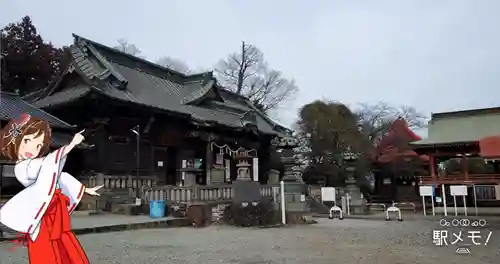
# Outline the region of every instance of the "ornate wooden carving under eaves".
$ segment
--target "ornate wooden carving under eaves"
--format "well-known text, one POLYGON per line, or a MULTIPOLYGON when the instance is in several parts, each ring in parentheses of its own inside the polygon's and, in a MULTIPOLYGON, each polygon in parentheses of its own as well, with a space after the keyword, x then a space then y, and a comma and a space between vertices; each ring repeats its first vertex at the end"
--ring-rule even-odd
POLYGON ((186 137, 193 138, 199 138, 205 141, 214 141, 219 139, 220 137, 212 133, 201 131, 191 131, 187 133, 186 137))

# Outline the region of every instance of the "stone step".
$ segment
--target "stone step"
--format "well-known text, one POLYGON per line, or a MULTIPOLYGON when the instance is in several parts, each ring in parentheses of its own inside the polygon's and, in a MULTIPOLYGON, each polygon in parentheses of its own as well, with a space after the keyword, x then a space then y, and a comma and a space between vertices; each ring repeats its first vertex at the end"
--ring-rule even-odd
POLYGON ((330 207, 324 204, 320 201, 311 197, 306 197, 306 202, 308 207, 310 208, 311 212, 318 213, 329 213, 329 211, 330 207))
POLYGON ((110 212, 114 214, 129 215, 139 215, 143 213, 143 206, 138 206, 134 204, 111 204, 111 208, 110 212))

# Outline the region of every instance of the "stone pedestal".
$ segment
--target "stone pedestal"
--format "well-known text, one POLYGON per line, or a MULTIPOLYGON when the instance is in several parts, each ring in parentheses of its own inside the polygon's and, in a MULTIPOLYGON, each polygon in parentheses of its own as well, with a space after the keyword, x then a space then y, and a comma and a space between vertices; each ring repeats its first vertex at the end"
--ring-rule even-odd
POLYGON ((273 185, 279 184, 279 178, 280 174, 279 171, 272 169, 271 169, 268 174, 268 184, 273 185))
POLYGON ((216 184, 221 184, 225 183, 225 169, 221 168, 223 169, 211 169, 211 183, 216 184))
POLYGON ((363 198, 360 190, 356 183, 356 179, 355 179, 354 174, 355 170, 354 167, 348 167, 346 170, 347 175, 346 184, 346 192, 349 196, 349 203, 350 213, 354 215, 367 214, 367 208, 363 198))
POLYGON ((232 183, 233 187, 233 202, 237 204, 257 202, 261 200, 260 188, 260 184, 258 182, 254 182, 252 178, 251 171, 252 164, 250 164, 252 157, 241 155, 233 157, 236 161, 237 175, 236 180, 232 183))

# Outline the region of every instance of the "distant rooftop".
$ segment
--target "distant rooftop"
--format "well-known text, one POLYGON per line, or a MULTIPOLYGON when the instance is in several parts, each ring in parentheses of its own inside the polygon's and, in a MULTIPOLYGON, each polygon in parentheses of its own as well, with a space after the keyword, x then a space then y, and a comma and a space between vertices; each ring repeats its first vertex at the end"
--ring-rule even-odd
POLYGON ((22 113, 26 113, 31 115, 42 119, 48 122, 52 127, 65 128, 73 128, 73 126, 44 111, 32 105, 21 99, 19 95, 12 93, 4 92, 0 91, 0 120, 10 120, 14 118, 18 118, 22 113))
POLYGON ((500 135, 500 107, 475 109, 438 113, 432 113, 428 126, 428 138, 411 143, 417 145, 443 145, 460 143, 465 144, 477 142, 486 137, 500 135))
POLYGON ((449 118, 460 117, 473 116, 487 114, 499 114, 500 112, 500 107, 492 107, 490 108, 471 109, 463 110, 446 112, 436 113, 432 113, 431 118, 431 122, 433 119, 444 118, 449 118))

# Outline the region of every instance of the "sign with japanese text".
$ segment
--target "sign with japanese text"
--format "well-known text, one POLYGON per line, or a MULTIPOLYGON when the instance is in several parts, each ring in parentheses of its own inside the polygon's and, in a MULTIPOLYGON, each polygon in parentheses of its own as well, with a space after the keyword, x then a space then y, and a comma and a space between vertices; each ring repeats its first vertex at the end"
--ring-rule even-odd
POLYGON ((451 185, 450 188, 450 194, 453 196, 467 196, 468 194, 467 190, 467 186, 465 185, 451 185))
POLYGON ((419 190, 420 196, 433 196, 434 194, 434 186, 419 186, 419 190))
POLYGON ((332 202, 336 201, 336 192, 334 187, 322 187, 321 190, 321 197, 322 201, 328 201, 332 202))
POLYGON ((472 246, 470 245, 478 246, 482 245, 485 246, 487 245, 492 234, 492 231, 479 230, 475 230, 450 232, 447 230, 433 230, 433 244, 440 246, 456 245, 459 246, 472 246))

